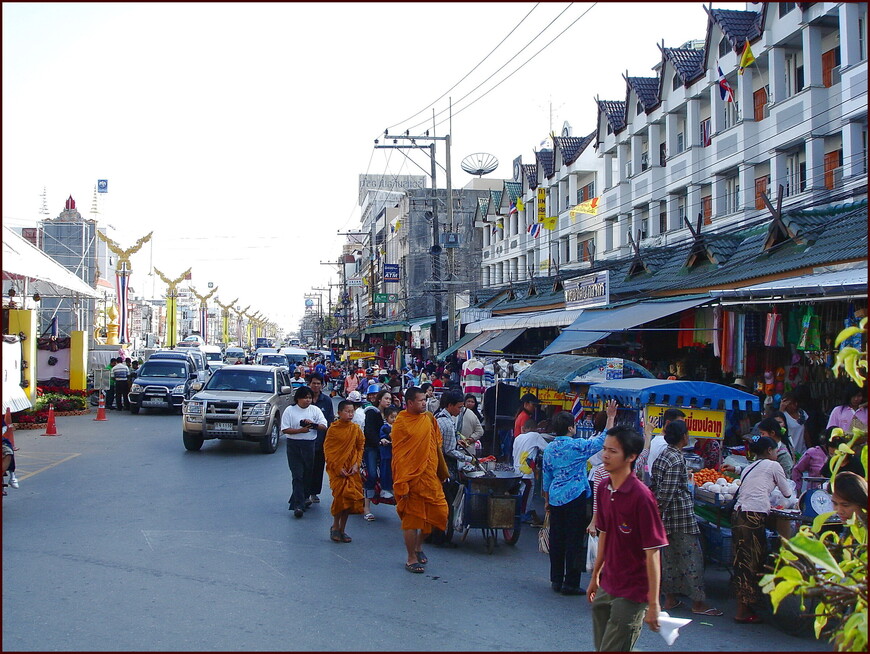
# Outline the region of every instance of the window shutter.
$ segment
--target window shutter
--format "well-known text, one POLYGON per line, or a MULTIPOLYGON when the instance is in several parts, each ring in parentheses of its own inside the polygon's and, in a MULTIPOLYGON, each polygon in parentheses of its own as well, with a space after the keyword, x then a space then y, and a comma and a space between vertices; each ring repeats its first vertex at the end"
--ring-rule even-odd
POLYGON ((835 169, 839 168, 840 150, 824 154, 824 184, 827 189, 832 190, 835 184, 835 169))
POLYGON ((766 90, 763 86, 762 88, 754 92, 753 96, 754 104, 754 117, 755 121, 761 121, 765 116, 765 109, 768 99, 766 90))
POLYGON ((763 176, 755 179, 755 208, 759 210, 764 209, 766 206, 762 197, 767 191, 767 176, 763 176))
POLYGON ((831 87, 833 84, 833 70, 836 66, 836 49, 832 49, 822 54, 822 79, 824 87, 831 87))
POLYGON ((701 198, 702 202, 703 221, 706 226, 712 223, 712 196, 706 196, 701 198))

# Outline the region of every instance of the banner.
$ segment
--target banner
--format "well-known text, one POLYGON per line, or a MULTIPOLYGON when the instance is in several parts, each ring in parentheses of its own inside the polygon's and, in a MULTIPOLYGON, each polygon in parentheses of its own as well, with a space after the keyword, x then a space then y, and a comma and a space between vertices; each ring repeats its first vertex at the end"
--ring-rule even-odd
MULTIPOLYGON (((695 409, 679 407, 686 414, 684 419, 690 437, 703 438, 723 439, 725 427, 725 411, 695 409)), ((663 417, 664 413, 670 406, 646 405, 645 410, 645 420, 653 426, 653 435, 662 433, 663 417)))
POLYGON ((177 342, 176 301, 177 303, 176 297, 167 296, 166 301, 166 332, 164 340, 164 346, 170 348, 175 346, 177 342))
POLYGON ((224 310, 222 317, 222 340, 225 345, 229 342, 229 314, 228 310, 224 310))
POLYGON ((119 342, 123 344, 130 343, 128 329, 128 274, 125 271, 116 273, 116 291, 119 309, 119 329, 118 334, 119 342))
POLYGON ((606 270, 566 281, 563 285, 565 297, 565 309, 578 309, 609 304, 609 271, 606 270))
POLYGON ((577 214, 582 214, 597 215, 600 197, 595 197, 578 204, 569 210, 570 219, 575 219, 577 214))
POLYGON ((542 223, 546 221, 546 188, 539 186, 537 190, 537 222, 542 223))
POLYGON ((391 264, 383 263, 383 280, 386 282, 400 282, 400 268, 399 264, 391 264))

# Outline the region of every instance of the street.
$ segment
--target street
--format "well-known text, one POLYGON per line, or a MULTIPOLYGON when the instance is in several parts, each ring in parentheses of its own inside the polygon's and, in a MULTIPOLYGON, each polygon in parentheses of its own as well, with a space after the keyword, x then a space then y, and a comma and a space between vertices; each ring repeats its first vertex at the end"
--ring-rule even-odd
MULTIPOLYGON (((107 422, 95 422, 91 415, 57 418, 58 437, 41 436, 44 430, 16 431, 19 488, 3 499, 3 650, 176 651, 309 650, 440 650, 589 651, 592 647, 590 609, 585 597, 564 597, 550 591, 547 557, 537 552, 537 531, 525 526, 515 548, 502 543, 488 556, 479 530, 456 548, 426 547, 430 560, 425 575, 410 575, 403 569, 404 549, 394 507, 374 506, 375 522, 352 516, 347 527, 353 543, 337 545, 328 539, 330 499, 326 480, 321 501, 298 520, 287 510, 290 482, 283 439, 275 455, 261 455, 256 444, 208 440, 199 453, 183 450, 179 415, 145 412, 135 416, 110 410, 107 422)), ((725 571, 707 569, 709 602, 725 611, 725 617, 700 617, 679 609, 672 615, 693 618, 671 649, 678 651, 830 651, 827 643, 789 635, 770 624, 736 626, 725 571)), ((637 648, 649 651, 664 648, 661 638, 645 627, 637 648)))

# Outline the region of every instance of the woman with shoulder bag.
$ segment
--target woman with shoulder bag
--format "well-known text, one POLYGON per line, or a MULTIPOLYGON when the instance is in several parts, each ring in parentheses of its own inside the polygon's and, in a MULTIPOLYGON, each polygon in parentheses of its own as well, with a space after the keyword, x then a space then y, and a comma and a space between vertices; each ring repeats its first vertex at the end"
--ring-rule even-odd
POLYGON ((765 524, 771 508, 770 495, 774 488, 779 488, 784 497, 791 497, 791 489, 782 467, 777 460, 777 444, 771 437, 754 435, 748 441, 748 449, 757 459, 743 470, 732 517, 734 579, 737 601, 737 608, 734 620, 739 623, 760 623, 761 619, 752 607, 760 598, 759 578, 762 573, 766 552, 765 524))

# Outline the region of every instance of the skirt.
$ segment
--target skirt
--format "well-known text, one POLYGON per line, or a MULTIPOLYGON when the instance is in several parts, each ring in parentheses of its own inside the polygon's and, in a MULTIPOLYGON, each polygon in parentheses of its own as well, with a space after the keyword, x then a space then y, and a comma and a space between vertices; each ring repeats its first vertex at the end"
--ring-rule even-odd
POLYGON ((705 600, 703 557, 698 534, 676 533, 667 533, 668 545, 662 549, 662 576, 661 591, 666 594, 679 594, 687 596, 694 602, 701 602, 705 600))

